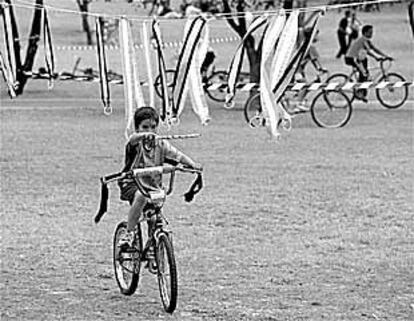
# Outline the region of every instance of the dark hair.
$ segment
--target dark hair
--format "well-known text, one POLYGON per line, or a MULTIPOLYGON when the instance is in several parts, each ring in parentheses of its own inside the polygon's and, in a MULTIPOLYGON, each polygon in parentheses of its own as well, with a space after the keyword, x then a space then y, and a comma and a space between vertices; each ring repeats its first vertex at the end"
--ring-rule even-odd
POLYGON ((350 10, 346 10, 345 13, 346 16, 348 16, 352 13, 351 12, 350 10))
POLYGON ((364 25, 362 28, 362 34, 365 35, 369 30, 373 30, 373 26, 371 25, 364 25))
POLYGON ((135 128, 138 128, 142 121, 146 120, 147 119, 151 119, 155 120, 157 125, 158 125, 159 121, 159 114, 154 108, 148 106, 137 108, 134 114, 134 122, 135 128))

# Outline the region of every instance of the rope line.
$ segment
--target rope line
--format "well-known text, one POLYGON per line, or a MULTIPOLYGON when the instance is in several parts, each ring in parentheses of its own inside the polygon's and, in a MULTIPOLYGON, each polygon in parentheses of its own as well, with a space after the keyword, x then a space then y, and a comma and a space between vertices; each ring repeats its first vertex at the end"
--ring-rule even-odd
MULTIPOLYGON (((73 46, 56 46, 55 49, 58 50, 63 51, 68 50, 77 51, 81 51, 96 50, 96 45, 77 45, 73 46)), ((235 42, 240 41, 240 37, 222 37, 218 38, 212 38, 210 39, 210 43, 222 43, 235 42)), ((163 42, 164 47, 168 47, 172 48, 179 47, 182 45, 182 41, 165 41, 167 42, 163 42)), ((108 50, 119 50, 121 46, 115 45, 105 45, 105 49, 108 50)), ((141 44, 136 44, 135 43, 134 48, 139 49, 143 49, 145 45, 141 44)))
MULTIPOLYGON (((307 12, 324 11, 359 6, 367 4, 378 4, 398 2, 399 0, 367 0, 363 1, 356 1, 351 3, 335 4, 329 4, 322 6, 318 6, 285 10, 285 12, 299 11, 300 12, 307 12)), ((124 17, 132 21, 153 21, 152 17, 136 15, 112 15, 104 13, 90 12, 81 12, 78 10, 73 10, 55 7, 48 5, 43 5, 44 8, 51 11, 61 12, 78 15, 87 15, 93 17, 99 17, 117 19, 124 17)), ((237 13, 236 11, 231 13, 220 13, 216 14, 211 18, 207 18, 207 20, 211 20, 223 18, 230 18, 243 17, 246 12, 237 13)), ((253 11, 249 12, 254 16, 265 15, 273 16, 278 15, 280 10, 271 10, 267 11, 253 11)), ((39 5, 33 4, 20 0, 15 0, 22 4, 13 3, 12 5, 16 7, 33 9, 40 6, 39 5)), ((184 18, 169 18, 157 17, 157 19, 165 21, 182 20, 184 18)))

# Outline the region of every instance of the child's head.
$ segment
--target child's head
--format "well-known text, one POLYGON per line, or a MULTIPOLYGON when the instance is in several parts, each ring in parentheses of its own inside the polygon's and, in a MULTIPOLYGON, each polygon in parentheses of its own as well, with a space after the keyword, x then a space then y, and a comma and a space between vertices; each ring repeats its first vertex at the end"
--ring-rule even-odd
POLYGON ((362 35, 366 37, 367 38, 372 38, 373 34, 373 26, 371 25, 364 25, 362 28, 362 35))
POLYGON ((138 132, 155 132, 157 129, 159 122, 159 116, 157 112, 154 108, 150 107, 141 107, 136 110, 134 116, 134 120, 135 130, 138 132))

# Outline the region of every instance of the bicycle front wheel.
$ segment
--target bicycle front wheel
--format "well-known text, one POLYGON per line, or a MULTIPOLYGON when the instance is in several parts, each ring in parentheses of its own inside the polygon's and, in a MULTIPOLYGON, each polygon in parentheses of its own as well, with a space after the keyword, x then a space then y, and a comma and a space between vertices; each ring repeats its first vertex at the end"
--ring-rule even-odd
POLYGON ((228 76, 227 72, 223 71, 216 71, 209 77, 204 85, 204 88, 206 93, 208 97, 217 102, 225 102, 226 92, 226 88, 220 88, 212 90, 207 89, 209 86, 215 84, 227 84, 228 80, 228 76))
POLYGON ((127 295, 131 295, 136 291, 138 284, 140 273, 142 249, 142 237, 140 228, 139 227, 132 247, 127 249, 123 249, 119 247, 119 240, 127 231, 127 222, 120 222, 116 228, 113 241, 113 261, 116 280, 122 294, 127 295))
POLYGON ((260 126, 262 123, 262 110, 260 96, 260 92, 249 97, 245 104, 244 109, 244 116, 247 123, 248 123, 250 127, 254 128, 260 126))
MULTIPOLYGON (((404 104, 408 97, 408 87, 406 86, 396 88, 394 87, 388 87, 381 89, 376 89, 376 95, 378 100, 384 107, 392 109, 398 108, 404 104)), ((395 83, 400 81, 405 82, 404 77, 396 73, 390 73, 380 78, 379 82, 386 82, 395 83)))
POLYGON ((163 304, 165 311, 169 313, 173 313, 176 307, 178 291, 177 290, 178 286, 177 281, 177 272, 175 259, 173 249, 172 243, 170 237, 165 233, 161 233, 158 238, 158 240, 155 251, 157 267, 158 269, 158 280, 161 300, 163 304))
POLYGON ((348 97, 341 91, 335 91, 322 91, 316 95, 313 101, 310 109, 312 118, 316 124, 320 127, 327 128, 335 128, 342 127, 346 125, 350 119, 352 114, 352 105, 348 97))
MULTIPOLYGON (((337 83, 339 84, 339 88, 342 88, 342 86, 349 82, 354 82, 354 80, 349 76, 343 73, 335 73, 337 74, 333 74, 327 79, 326 83, 337 83)), ((350 101, 351 102, 354 100, 356 91, 355 90, 352 90, 344 92, 350 101)))

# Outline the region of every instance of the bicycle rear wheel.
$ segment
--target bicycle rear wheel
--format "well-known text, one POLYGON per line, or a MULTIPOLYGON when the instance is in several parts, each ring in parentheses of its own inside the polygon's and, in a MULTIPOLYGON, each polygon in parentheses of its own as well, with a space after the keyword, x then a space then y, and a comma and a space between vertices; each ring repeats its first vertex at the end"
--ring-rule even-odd
MULTIPOLYGON (((337 83, 339 84, 339 88, 342 88, 343 85, 349 82, 354 82, 354 81, 350 76, 343 73, 335 73, 337 74, 333 74, 327 79, 326 83, 337 83)), ((356 90, 350 90, 348 91, 343 91, 351 102, 355 99, 356 90)))
POLYGON ((117 225, 114 235, 113 244, 113 261, 116 280, 122 294, 127 295, 131 295, 135 292, 138 285, 141 265, 142 243, 142 235, 139 225, 138 227, 132 247, 128 249, 121 249, 119 246, 119 241, 122 236, 127 230, 127 222, 122 222, 117 225))
POLYGON ((226 92, 226 88, 220 88, 212 90, 209 90, 208 87, 213 84, 227 84, 228 80, 228 76, 227 72, 223 71, 215 71, 207 80, 205 84, 204 85, 204 89, 208 97, 217 102, 225 102, 226 92))
MULTIPOLYGON (((404 104, 408 97, 408 87, 406 86, 396 88, 394 87, 388 87, 381 89, 376 89, 376 95, 378 100, 384 107, 392 109, 398 108, 404 104)), ((390 73, 380 78, 379 82, 385 81, 386 82, 395 83, 401 81, 405 82, 404 77, 396 73, 390 73)))
POLYGON ((163 304, 165 311, 169 313, 173 313, 176 307, 178 291, 177 290, 178 286, 177 281, 177 272, 175 259, 173 249, 172 243, 170 237, 165 233, 161 233, 158 238, 158 240, 155 251, 156 257, 156 261, 158 269, 158 280, 161 300, 163 304))
POLYGON ((346 125, 350 119, 352 114, 352 105, 348 97, 341 91, 335 91, 322 91, 316 95, 313 101, 310 109, 312 118, 316 124, 320 127, 327 128, 335 128, 342 127, 346 125))
POLYGON ((245 104, 244 109, 244 116, 246 121, 249 125, 249 126, 253 128, 261 126, 263 122, 262 115, 262 110, 260 98, 260 93, 258 93, 251 96, 249 97, 245 104))
MULTIPOLYGON (((162 98, 161 81, 160 75, 158 75, 155 80, 154 82, 154 86, 156 94, 161 98, 162 98)), ((172 69, 168 69, 167 71, 166 69, 167 84, 170 89, 173 83, 175 72, 176 71, 172 69)))

